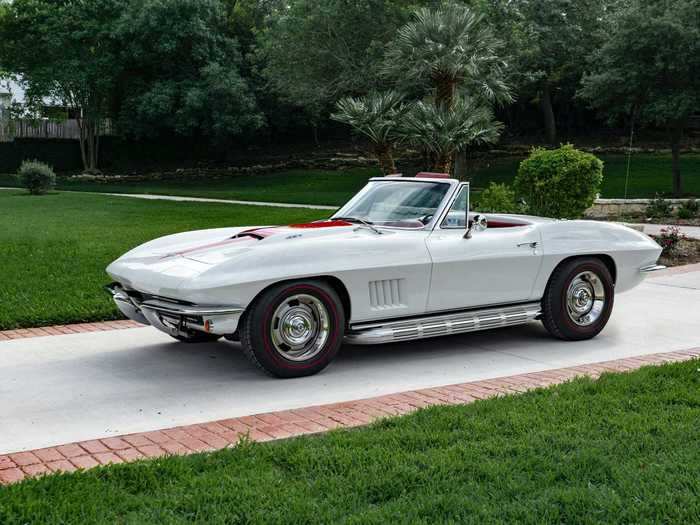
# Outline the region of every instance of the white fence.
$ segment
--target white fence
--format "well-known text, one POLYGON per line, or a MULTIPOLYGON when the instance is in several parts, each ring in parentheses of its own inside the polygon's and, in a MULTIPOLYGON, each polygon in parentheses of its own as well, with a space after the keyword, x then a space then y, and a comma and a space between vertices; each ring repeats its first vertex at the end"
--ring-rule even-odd
MULTIPOLYGON (((80 136, 80 132, 77 120, 71 119, 60 121, 28 119, 15 119, 11 120, 0 120, 0 142, 10 142, 17 138, 58 139, 66 139, 79 140, 80 136)), ((112 135, 112 130, 111 121, 105 119, 101 135, 112 135)))

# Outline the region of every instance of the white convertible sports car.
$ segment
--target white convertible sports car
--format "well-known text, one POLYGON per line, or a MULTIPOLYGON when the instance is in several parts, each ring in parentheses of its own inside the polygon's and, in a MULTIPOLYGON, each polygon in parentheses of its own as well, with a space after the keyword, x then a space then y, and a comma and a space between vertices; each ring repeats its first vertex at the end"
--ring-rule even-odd
POLYGON ((415 178, 387 177, 371 179, 363 189, 329 219, 287 226, 235 227, 180 233, 150 241, 126 253, 106 269, 115 282, 108 287, 119 309, 130 319, 155 327, 183 342, 213 341, 223 337, 239 341, 252 362, 277 377, 294 377, 318 373, 335 357, 343 341, 355 344, 387 343, 515 325, 539 319, 553 336, 567 340, 582 340, 597 336, 610 318, 615 292, 623 292, 641 283, 645 272, 663 268, 656 264, 662 248, 648 236, 619 224, 578 220, 572 221, 515 215, 469 213, 469 185, 440 174, 420 174, 415 178))

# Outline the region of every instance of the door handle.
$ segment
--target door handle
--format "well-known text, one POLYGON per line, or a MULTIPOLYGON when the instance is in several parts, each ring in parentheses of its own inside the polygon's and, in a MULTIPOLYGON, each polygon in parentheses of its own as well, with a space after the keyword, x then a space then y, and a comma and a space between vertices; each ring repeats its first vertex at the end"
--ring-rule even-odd
POLYGON ((517 244, 517 247, 528 246, 534 249, 535 248, 539 245, 538 241, 534 241, 532 242, 526 242, 517 244))

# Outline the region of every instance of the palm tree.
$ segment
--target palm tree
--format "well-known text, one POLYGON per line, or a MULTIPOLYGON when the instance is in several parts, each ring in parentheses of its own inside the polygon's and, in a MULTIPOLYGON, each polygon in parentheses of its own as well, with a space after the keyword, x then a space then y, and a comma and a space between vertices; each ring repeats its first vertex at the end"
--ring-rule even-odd
POLYGON ((500 122, 495 121, 491 109, 479 101, 466 97, 458 97, 453 102, 452 107, 421 101, 413 104, 402 120, 398 133, 407 141, 426 150, 432 162, 431 171, 450 174, 456 151, 468 144, 496 143, 503 126, 500 122))
POLYGON ((332 119, 349 125, 370 139, 374 145, 374 151, 384 175, 396 173, 396 169, 393 157, 393 145, 397 139, 396 130, 398 121, 405 109, 402 96, 396 92, 390 91, 382 93, 374 92, 362 97, 346 97, 337 102, 337 112, 331 115, 332 119))
POLYGON ((483 17, 462 4, 451 2, 436 8, 419 8, 414 13, 414 20, 399 29, 397 37, 390 46, 386 58, 385 72, 396 79, 430 87, 434 91, 435 103, 439 106, 451 107, 454 103, 458 90, 464 90, 474 97, 480 97, 490 102, 506 102, 512 100, 510 90, 503 80, 505 64, 498 55, 504 44, 495 36, 483 17))

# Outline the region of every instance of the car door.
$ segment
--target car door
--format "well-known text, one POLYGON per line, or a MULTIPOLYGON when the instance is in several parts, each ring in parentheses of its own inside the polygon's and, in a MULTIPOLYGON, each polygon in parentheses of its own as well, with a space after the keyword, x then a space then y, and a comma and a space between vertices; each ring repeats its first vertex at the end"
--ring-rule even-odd
POLYGON ((445 218, 434 230, 426 241, 432 261, 431 281, 427 307, 427 311, 439 311, 520 302, 532 299, 533 286, 539 272, 542 260, 541 235, 536 225, 523 221, 523 225, 504 227, 502 223, 495 227, 473 232, 471 238, 464 238, 465 231, 464 220, 460 223, 453 218, 458 214, 465 216, 468 191, 466 184, 458 194, 445 218))

